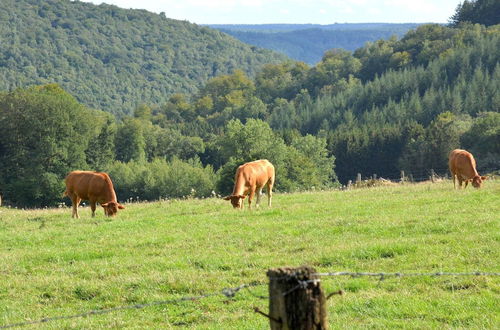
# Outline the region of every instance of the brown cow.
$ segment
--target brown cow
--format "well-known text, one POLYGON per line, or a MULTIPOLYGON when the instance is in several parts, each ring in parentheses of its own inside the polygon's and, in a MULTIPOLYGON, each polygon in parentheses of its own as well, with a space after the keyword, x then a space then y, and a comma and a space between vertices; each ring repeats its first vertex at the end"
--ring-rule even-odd
POLYGON ((456 180, 458 180, 460 190, 462 187, 462 182, 465 181, 465 188, 466 188, 470 180, 475 188, 480 188, 483 181, 487 178, 479 175, 476 169, 476 163, 474 158, 472 154, 465 150, 456 149, 451 151, 449 155, 449 167, 451 174, 453 178, 454 187, 456 190, 456 180))
POLYGON ((235 176, 235 183, 232 195, 223 198, 226 200, 230 200, 234 208, 243 208, 243 199, 249 194, 248 205, 251 210, 251 203, 256 191, 257 193, 257 197, 256 206, 259 206, 262 190, 265 185, 267 186, 268 205, 271 206, 272 190, 275 178, 275 172, 274 167, 268 160, 264 159, 262 160, 258 160, 246 163, 238 167, 235 176))
POLYGON ((92 212, 92 217, 95 217, 96 203, 102 204, 106 216, 113 216, 117 213, 118 209, 124 209, 125 207, 118 203, 111 179, 105 172, 79 171, 73 171, 68 174, 65 180, 66 190, 63 196, 67 196, 71 199, 73 208, 72 215, 73 218, 79 218, 78 211, 78 206, 81 200, 89 200, 92 212))

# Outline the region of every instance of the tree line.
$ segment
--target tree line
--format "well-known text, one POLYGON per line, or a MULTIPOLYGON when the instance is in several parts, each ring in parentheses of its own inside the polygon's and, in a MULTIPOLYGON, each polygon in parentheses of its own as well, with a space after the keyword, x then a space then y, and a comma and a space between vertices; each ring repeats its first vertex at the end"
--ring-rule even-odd
POLYGON ((500 27, 461 23, 457 28, 433 24, 420 26, 399 40, 395 38, 368 43, 352 53, 342 50, 329 50, 315 67, 292 61, 266 65, 251 78, 241 70, 211 78, 194 93, 174 93, 163 103, 144 103, 135 107, 133 114, 118 119, 109 113, 87 107, 57 84, 44 84, 0 93, 0 188, 9 202, 21 206, 54 205, 61 200, 64 176, 75 168, 107 171, 114 180, 118 196, 121 200, 184 197, 205 197, 230 192, 236 167, 244 162, 261 158, 268 158, 276 166, 276 191, 292 191, 333 187, 354 178, 358 172, 391 177, 403 169, 409 174, 425 170, 447 168, 447 152, 458 147, 469 149, 477 158, 479 170, 497 170, 500 166, 500 67, 499 63, 500 27))

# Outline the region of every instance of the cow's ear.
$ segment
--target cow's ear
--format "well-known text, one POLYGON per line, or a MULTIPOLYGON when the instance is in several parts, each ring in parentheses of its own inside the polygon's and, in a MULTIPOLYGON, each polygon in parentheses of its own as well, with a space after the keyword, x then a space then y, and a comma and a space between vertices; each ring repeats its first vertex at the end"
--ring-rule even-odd
POLYGON ((487 180, 488 177, 484 176, 481 176, 481 180, 484 180, 482 181, 487 180))
POLYGON ((125 207, 123 205, 119 204, 118 203, 118 208, 121 209, 125 209, 125 207))
POLYGON ((238 197, 242 199, 245 199, 246 196, 244 195, 239 195, 238 197))
POLYGON ((103 207, 106 207, 110 204, 109 203, 105 203, 100 205, 103 207))
POLYGON ((228 195, 230 196, 223 197, 223 200, 227 200, 226 201, 231 199, 232 196, 228 195))

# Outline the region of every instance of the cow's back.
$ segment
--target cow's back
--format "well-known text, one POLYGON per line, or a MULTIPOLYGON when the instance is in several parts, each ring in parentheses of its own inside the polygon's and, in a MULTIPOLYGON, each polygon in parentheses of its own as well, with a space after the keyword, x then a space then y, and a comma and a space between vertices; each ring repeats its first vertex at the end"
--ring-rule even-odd
POLYGON ((66 184, 66 189, 67 193, 77 194, 81 199, 88 200, 92 196, 97 196, 105 194, 106 184, 106 178, 104 173, 93 172, 87 171, 74 171, 69 173, 65 180, 66 184))
POLYGON ((246 181, 247 185, 255 185, 260 187, 267 183, 271 177, 274 181, 274 167, 267 159, 263 159, 246 163, 242 165, 238 168, 237 175, 237 180, 242 180, 246 181))
POLYGON ((469 179, 477 175, 476 168, 476 163, 474 158, 472 154, 465 150, 460 149, 456 149, 449 153, 449 165, 450 171, 454 175, 460 176, 465 179, 469 179))

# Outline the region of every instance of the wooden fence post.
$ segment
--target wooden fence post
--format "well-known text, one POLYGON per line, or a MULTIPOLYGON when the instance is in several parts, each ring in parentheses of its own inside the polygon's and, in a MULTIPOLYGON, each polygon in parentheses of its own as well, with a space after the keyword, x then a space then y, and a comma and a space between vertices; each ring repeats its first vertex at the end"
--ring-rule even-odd
POLYGON ((404 183, 405 181, 405 174, 404 170, 401 170, 401 176, 400 174, 401 179, 401 183, 404 183))
POLYGON ((431 174, 431 182, 434 183, 435 181, 435 173, 433 169, 430 170, 431 174))
POLYGON ((357 174, 356 183, 360 183, 361 181, 361 173, 359 173, 357 174))
POLYGON ((320 285, 320 281, 314 268, 305 266, 297 268, 280 268, 268 270, 267 275, 269 279, 269 297, 270 295, 269 307, 270 325, 272 330, 318 330, 327 329, 326 298, 320 285))

